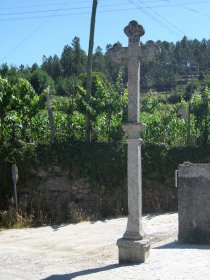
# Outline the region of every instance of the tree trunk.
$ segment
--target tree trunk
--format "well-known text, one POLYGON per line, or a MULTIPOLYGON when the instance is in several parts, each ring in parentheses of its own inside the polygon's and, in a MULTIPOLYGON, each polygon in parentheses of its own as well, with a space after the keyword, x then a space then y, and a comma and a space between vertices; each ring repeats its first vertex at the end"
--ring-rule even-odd
MULTIPOLYGON (((91 22, 90 26, 89 45, 88 53, 87 72, 87 79, 86 96, 87 102, 89 105, 91 97, 92 74, 92 57, 94 41, 95 22, 97 5, 98 4, 98 0, 93 0, 92 9, 91 22)), ((86 116, 86 142, 90 142, 91 140, 91 130, 90 117, 90 113, 89 109, 87 109, 86 116)))

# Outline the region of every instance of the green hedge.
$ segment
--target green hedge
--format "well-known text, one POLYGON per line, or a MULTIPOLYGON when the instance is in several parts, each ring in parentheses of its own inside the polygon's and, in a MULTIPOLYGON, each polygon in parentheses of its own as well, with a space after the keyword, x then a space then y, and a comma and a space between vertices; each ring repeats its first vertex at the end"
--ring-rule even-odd
MULTIPOLYGON (((100 186, 105 187, 106 192, 111 192, 121 187, 126 193, 127 161, 127 153, 126 144, 121 142, 113 144, 101 143, 93 143, 89 144, 82 142, 53 142, 55 143, 32 145, 34 144, 22 144, 15 147, 2 145, 0 148, 0 158, 1 166, 0 170, 1 174, 0 189, 0 209, 5 209, 8 205, 8 200, 12 195, 11 167, 13 163, 17 164, 19 171, 19 183, 22 184, 31 176, 31 169, 35 169, 39 167, 46 167, 50 165, 55 165, 63 167, 69 170, 70 175, 78 177, 89 178, 93 191, 100 186)), ((188 161, 200 163, 203 162, 210 162, 210 146, 198 147, 185 147, 169 148, 163 145, 142 145, 142 152, 143 187, 146 180, 153 180, 158 187, 157 193, 165 192, 167 180, 174 177, 174 170, 178 168, 178 164, 188 161)), ((150 192, 154 191, 151 188, 150 192)))

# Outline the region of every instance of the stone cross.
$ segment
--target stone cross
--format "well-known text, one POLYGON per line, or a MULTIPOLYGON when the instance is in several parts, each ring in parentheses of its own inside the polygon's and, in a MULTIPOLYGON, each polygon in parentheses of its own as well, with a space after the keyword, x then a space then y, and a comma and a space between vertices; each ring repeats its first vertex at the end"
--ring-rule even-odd
POLYGON ((126 230, 122 238, 118 240, 117 244, 119 248, 119 263, 140 263, 145 261, 149 254, 149 249, 150 245, 148 240, 144 239, 144 235, 142 225, 142 185, 141 162, 141 145, 140 132, 144 131, 145 126, 139 122, 140 104, 140 59, 154 60, 160 53, 160 48, 151 41, 148 41, 144 46, 140 45, 140 38, 145 33, 144 28, 135 21, 131 21, 124 29, 125 34, 128 36, 128 47, 122 47, 122 45, 118 43, 113 46, 108 52, 108 54, 115 62, 119 63, 126 58, 128 61, 128 123, 123 125, 123 130, 128 133, 128 157, 127 161, 128 183, 128 221, 126 230))

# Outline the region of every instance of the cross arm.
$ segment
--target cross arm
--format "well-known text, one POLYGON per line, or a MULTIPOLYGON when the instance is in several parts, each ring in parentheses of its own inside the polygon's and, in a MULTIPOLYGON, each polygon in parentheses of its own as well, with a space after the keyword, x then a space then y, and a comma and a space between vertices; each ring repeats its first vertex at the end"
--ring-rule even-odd
POLYGON ((121 47, 123 46, 119 43, 115 43, 117 44, 114 44, 112 48, 107 51, 107 54, 111 59, 117 63, 120 63, 127 58, 128 58, 128 52, 127 47, 121 47))
POLYGON ((161 49, 158 45, 153 42, 154 41, 149 40, 149 42, 148 40, 144 46, 142 46, 140 57, 143 58, 144 58, 150 61, 153 60, 157 59, 161 53, 161 49))

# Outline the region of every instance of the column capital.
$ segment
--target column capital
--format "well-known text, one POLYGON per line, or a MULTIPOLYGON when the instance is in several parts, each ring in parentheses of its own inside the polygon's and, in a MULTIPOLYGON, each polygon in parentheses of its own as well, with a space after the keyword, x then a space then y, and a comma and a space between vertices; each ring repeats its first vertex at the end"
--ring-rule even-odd
POLYGON ((141 123, 135 122, 133 123, 128 123, 122 124, 123 131, 127 133, 128 133, 128 137, 129 141, 131 139, 139 139, 140 137, 140 133, 144 131, 146 129, 146 125, 141 123))
POLYGON ((135 144, 139 145, 142 144, 143 140, 140 138, 135 138, 133 139, 129 138, 126 140, 127 144, 134 144, 135 146, 135 144))

